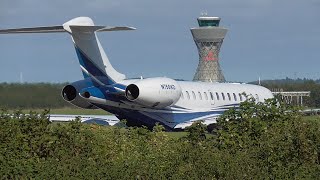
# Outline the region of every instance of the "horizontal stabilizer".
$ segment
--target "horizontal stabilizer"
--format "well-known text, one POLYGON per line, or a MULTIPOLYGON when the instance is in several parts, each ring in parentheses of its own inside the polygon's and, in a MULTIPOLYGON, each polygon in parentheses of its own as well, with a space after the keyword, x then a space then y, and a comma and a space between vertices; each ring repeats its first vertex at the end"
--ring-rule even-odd
POLYGON ((97 30, 100 32, 101 31, 116 31, 131 30, 136 30, 136 28, 132 27, 128 27, 125 26, 121 27, 105 27, 101 29, 97 30))
POLYGON ((39 27, 25 28, 9 29, 0 29, 0 34, 6 34, 23 33, 51 33, 62 32, 66 32, 66 30, 62 27, 64 26, 48 26, 44 27, 39 27))
MULTIPOLYGON (((38 27, 26 28, 6 29, 0 29, 0 34, 6 34, 25 33, 50 33, 67 32, 67 31, 64 26, 49 26, 45 27, 38 27)), ((131 30, 135 30, 135 28, 131 27, 120 26, 120 27, 99 26, 93 26, 73 25, 69 25, 70 29, 78 31, 85 31, 83 32, 91 31, 95 32, 110 31, 116 31, 131 30)))
POLYGON ((101 26, 92 26, 76 25, 71 25, 69 26, 72 31, 76 30, 77 31, 85 31, 83 32, 90 31, 96 32, 109 31, 119 31, 130 30, 134 30, 137 28, 130 27, 120 26, 122 27, 117 27, 101 26))

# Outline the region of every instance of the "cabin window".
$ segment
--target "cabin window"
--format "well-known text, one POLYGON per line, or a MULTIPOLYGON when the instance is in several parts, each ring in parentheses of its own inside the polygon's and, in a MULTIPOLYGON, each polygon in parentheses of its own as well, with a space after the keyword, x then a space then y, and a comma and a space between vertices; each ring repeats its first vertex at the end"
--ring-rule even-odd
POLYGON ((181 99, 184 99, 184 95, 182 91, 181 94, 181 99))
POLYGON ((215 100, 214 99, 212 92, 210 92, 210 93, 211 100, 215 100))
POLYGON ((230 102, 231 100, 231 98, 230 93, 227 93, 227 95, 230 102))
POLYGON ((202 100, 202 96, 200 92, 198 92, 200 100, 202 100))
POLYGON ((225 96, 224 93, 220 93, 222 94, 222 99, 225 100, 225 96))
POLYGON ((243 100, 241 93, 239 93, 239 94, 240 101, 244 101, 243 100))
POLYGON ((219 95, 216 91, 216 97, 218 101, 219 99, 219 95))
POLYGON ((204 92, 205 100, 208 100, 208 97, 206 92, 204 92))
POLYGON ((188 91, 186 91, 187 99, 190 99, 190 95, 188 91))
POLYGON ((196 95, 195 95, 194 91, 192 91, 193 99, 195 100, 196 99, 196 95))
POLYGON ((237 101, 237 97, 235 93, 233 93, 234 101, 237 101))

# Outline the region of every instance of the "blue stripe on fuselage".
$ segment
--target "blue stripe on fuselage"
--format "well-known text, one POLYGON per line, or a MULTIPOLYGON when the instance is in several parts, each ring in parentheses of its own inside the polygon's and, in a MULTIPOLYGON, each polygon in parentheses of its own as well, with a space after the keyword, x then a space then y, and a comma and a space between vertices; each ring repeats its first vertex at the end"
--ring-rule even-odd
POLYGON ((99 104, 95 104, 96 106, 109 112, 116 115, 119 118, 124 119, 127 121, 127 125, 134 126, 146 126, 151 129, 157 122, 164 126, 167 130, 172 130, 173 128, 168 126, 163 123, 158 121, 158 120, 151 118, 136 110, 124 109, 108 106, 99 104))
POLYGON ((171 112, 166 113, 160 112, 147 112, 144 114, 150 114, 150 116, 156 116, 160 117, 164 120, 168 122, 181 123, 186 122, 191 120, 196 119, 210 115, 219 115, 223 114, 224 110, 217 110, 217 111, 199 112, 189 112, 177 113, 171 112))
POLYGON ((118 116, 119 116, 125 119, 132 124, 137 125, 144 125, 148 127, 152 127, 154 126, 156 122, 158 122, 163 125, 165 125, 167 129, 169 129, 167 128, 173 129, 174 126, 181 123, 188 122, 191 120, 204 118, 205 119, 208 117, 218 116, 224 113, 225 110, 219 110, 204 112, 179 112, 179 113, 171 111, 163 112, 150 112, 146 111, 129 109, 114 107, 106 105, 98 104, 94 104, 98 107, 118 116), (171 127, 170 127, 164 123, 170 124, 171 127))

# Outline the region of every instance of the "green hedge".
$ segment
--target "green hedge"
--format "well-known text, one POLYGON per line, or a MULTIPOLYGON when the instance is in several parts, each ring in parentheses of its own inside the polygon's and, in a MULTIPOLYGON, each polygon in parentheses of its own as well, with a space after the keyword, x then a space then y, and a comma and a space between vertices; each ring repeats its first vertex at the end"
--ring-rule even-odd
POLYGON ((107 127, 82 124, 78 121, 62 124, 52 123, 44 116, 45 112, 41 115, 33 114, 26 116, 18 112, 13 118, 4 111, 0 117, 0 176, 4 179, 98 179, 230 179, 314 179, 320 178, 320 123, 316 121, 310 121, 302 120, 299 114, 294 110, 278 105, 274 99, 264 104, 255 104, 251 101, 243 103, 239 110, 231 110, 219 119, 216 129, 211 134, 206 136, 206 127, 199 122, 194 123, 191 127, 186 129, 189 135, 179 138, 172 138, 165 133, 162 126, 155 126, 153 131, 143 128, 129 128, 107 127))

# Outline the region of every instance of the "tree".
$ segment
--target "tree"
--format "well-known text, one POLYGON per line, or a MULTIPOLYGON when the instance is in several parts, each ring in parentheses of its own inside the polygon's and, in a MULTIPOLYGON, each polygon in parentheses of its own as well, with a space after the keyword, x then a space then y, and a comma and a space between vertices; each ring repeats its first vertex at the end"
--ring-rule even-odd
POLYGON ((194 142, 202 141, 206 139, 206 134, 207 126, 203 124, 203 121, 198 121, 194 122, 191 126, 187 127, 186 126, 186 131, 189 133, 187 138, 191 141, 194 142))

